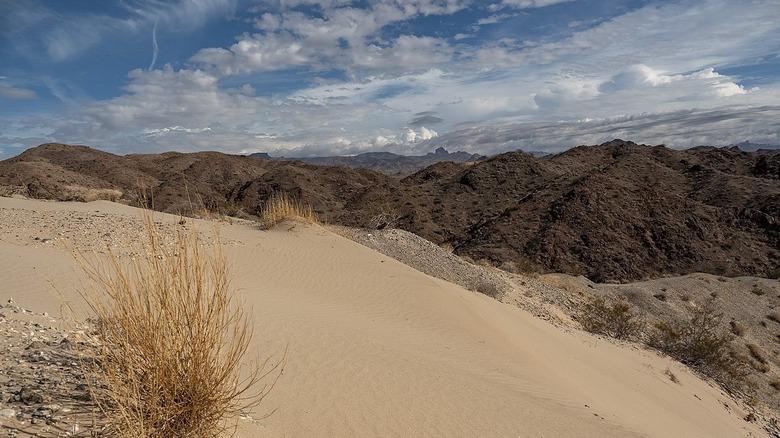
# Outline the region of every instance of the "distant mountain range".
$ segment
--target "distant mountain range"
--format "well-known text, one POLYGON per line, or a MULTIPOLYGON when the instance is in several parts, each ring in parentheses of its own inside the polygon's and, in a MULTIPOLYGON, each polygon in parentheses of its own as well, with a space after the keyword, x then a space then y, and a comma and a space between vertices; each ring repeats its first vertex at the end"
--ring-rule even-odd
POLYGON ((154 209, 189 216, 203 211, 252 217, 260 212, 266 200, 280 191, 311 205, 325 222, 350 226, 403 228, 438 244, 450 244, 457 254, 498 265, 545 272, 581 273, 597 281, 624 281, 694 272, 730 275, 776 276, 780 259, 780 152, 747 152, 730 148, 699 147, 683 151, 616 140, 596 146, 580 146, 557 155, 538 158, 522 152, 512 152, 468 162, 440 161, 401 179, 368 169, 339 166, 317 166, 297 161, 271 160, 209 152, 119 156, 82 146, 44 144, 0 163, 0 191, 38 198, 72 199, 73 188, 120 190, 123 201, 137 204, 141 191, 154 200, 154 209))
POLYGON ((768 151, 780 151, 780 144, 762 144, 752 143, 749 141, 745 141, 729 146, 738 148, 743 151, 747 152, 768 151))
POLYGON ((439 162, 446 161, 463 163, 485 160, 486 156, 459 151, 452 153, 441 147, 432 152, 421 156, 408 156, 387 152, 371 152, 363 153, 353 156, 334 156, 290 158, 272 158, 266 153, 254 153, 249 156, 272 160, 293 160, 315 165, 336 166, 341 166, 374 170, 393 176, 401 177, 409 175, 423 168, 439 162))

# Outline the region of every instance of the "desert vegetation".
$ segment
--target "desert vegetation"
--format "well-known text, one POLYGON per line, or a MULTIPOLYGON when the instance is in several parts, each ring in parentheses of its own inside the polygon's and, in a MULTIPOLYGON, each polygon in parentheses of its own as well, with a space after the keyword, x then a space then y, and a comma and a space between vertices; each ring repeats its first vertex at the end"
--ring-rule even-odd
MULTIPOLYGON (((695 370, 714 379, 719 383, 730 389, 741 388, 748 374, 747 366, 755 363, 759 371, 766 372, 767 363, 757 346, 749 344, 748 349, 753 360, 738 354, 732 342, 733 337, 722 325, 723 314, 719 312, 713 297, 696 307, 688 302, 688 313, 686 317, 674 321, 660 320, 648 325, 638 317, 627 300, 610 300, 601 296, 595 296, 583 303, 577 315, 577 319, 586 331, 619 339, 642 339, 647 345, 668 355, 695 370)), ((739 336, 744 335, 745 327, 731 320, 729 327, 732 334, 739 336)))
POLYGON ((118 201, 123 196, 123 192, 119 190, 110 188, 93 188, 76 185, 68 185, 63 188, 60 201, 90 202, 100 200, 106 200, 114 202, 118 201))
POLYGON ((735 352, 731 342, 733 337, 720 327, 723 316, 718 310, 713 298, 695 307, 691 307, 687 317, 673 322, 660 321, 655 324, 648 336, 647 342, 649 346, 656 348, 694 369, 714 379, 727 387, 738 387, 747 375, 746 368, 746 361, 735 352))
POLYGON ((628 339, 637 336, 644 325, 626 300, 610 301, 605 298, 600 296, 596 296, 587 301, 582 307, 577 316, 578 321, 582 324, 583 328, 588 331, 594 333, 612 337, 618 339, 628 339))
POLYGON ((111 437, 214 437, 230 430, 231 422, 241 410, 258 404, 276 381, 270 375, 281 366, 249 361, 255 365, 246 365, 252 330, 251 322, 239 306, 231 288, 227 265, 217 238, 211 250, 204 249, 197 232, 179 227, 172 237, 162 235, 150 214, 145 215, 146 242, 140 255, 128 260, 113 256, 104 264, 83 263, 93 286, 84 293, 94 315, 97 348, 93 360, 84 362, 92 396, 102 412, 111 437))
POLYGON ((291 199, 286 193, 275 193, 265 203, 260 214, 260 221, 264 228, 270 228, 285 220, 293 218, 300 218, 311 223, 318 223, 318 218, 310 205, 291 199))

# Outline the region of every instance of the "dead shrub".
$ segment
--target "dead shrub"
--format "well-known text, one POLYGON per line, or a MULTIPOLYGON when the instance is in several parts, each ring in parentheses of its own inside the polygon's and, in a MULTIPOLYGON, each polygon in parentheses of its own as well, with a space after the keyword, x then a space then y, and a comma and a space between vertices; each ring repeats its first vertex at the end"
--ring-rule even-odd
POLYGON ((731 344, 732 339, 729 334, 721 330, 722 313, 718 311, 714 300, 710 299, 700 306, 691 309, 687 319, 670 323, 664 321, 657 323, 647 338, 647 344, 667 354, 690 367, 707 375, 727 386, 737 386, 743 381, 747 374, 745 360, 735 353, 731 344))
POLYGON ((500 299, 504 296, 500 289, 496 283, 485 278, 480 277, 474 280, 470 289, 496 299, 500 299))
POLYGON ((272 227, 285 220, 295 218, 299 218, 311 223, 318 223, 318 219, 311 206, 303 203, 297 200, 293 200, 284 193, 274 193, 266 202, 261 211, 260 217, 263 227, 267 229, 272 227))
POLYGON ((105 417, 111 436, 128 437, 217 437, 231 428, 231 422, 243 409, 257 405, 276 381, 268 376, 281 365, 270 366, 268 362, 247 367, 244 361, 252 335, 251 323, 233 297, 226 261, 216 238, 213 250, 206 251, 201 245, 196 231, 186 231, 181 227, 168 242, 155 225, 150 212, 144 216, 146 233, 143 252, 131 260, 121 260, 111 255, 106 263, 91 264, 81 259, 93 287, 84 294, 98 322, 95 326, 98 347, 95 360, 85 361, 85 373, 89 376, 91 394, 105 417))
POLYGON ((107 188, 91 188, 75 185, 69 185, 64 187, 59 200, 64 201, 87 202, 91 202, 99 200, 107 200, 113 202, 117 201, 124 195, 120 190, 107 188))
POLYGON ((641 330, 644 325, 632 308, 629 302, 623 299, 616 301, 609 301, 603 297, 597 296, 587 301, 582 307, 577 315, 577 319, 586 331, 612 337, 618 339, 627 339, 635 337, 641 330))

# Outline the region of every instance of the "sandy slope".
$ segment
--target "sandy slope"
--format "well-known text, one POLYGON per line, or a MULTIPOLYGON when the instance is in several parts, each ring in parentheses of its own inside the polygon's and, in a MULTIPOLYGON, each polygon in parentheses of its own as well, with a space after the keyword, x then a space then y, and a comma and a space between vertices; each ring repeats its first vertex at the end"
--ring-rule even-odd
MULTIPOLYGON (((613 344, 589 334, 563 331, 521 310, 423 274, 356 243, 337 236, 320 227, 289 222, 274 230, 262 231, 247 225, 223 225, 221 232, 239 294, 253 312, 256 326, 254 345, 260 356, 280 355, 288 348, 287 364, 274 390, 251 415, 254 419, 275 410, 268 418, 240 421, 239 436, 466 436, 527 437, 550 436, 660 436, 712 437, 767 436, 756 425, 743 420, 745 413, 723 393, 674 363, 651 352, 613 344), (674 384, 664 372, 669 368, 680 381, 674 384)), ((45 238, 68 238, 78 249, 114 245, 118 252, 130 251, 138 211, 111 203, 67 204, 0 198, 0 301, 13 297, 19 305, 40 312, 58 312, 59 302, 50 291, 53 284, 78 309, 78 270, 70 255, 45 238), (68 225, 74 228, 59 236, 68 225)), ((178 218, 167 217, 173 227, 178 218)))

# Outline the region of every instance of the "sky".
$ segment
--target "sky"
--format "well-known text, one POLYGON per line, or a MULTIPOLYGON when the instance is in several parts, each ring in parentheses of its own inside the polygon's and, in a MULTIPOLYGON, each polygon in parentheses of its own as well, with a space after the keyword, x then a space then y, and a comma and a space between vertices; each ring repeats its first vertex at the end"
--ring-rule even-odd
POLYGON ((401 0, 0 0, 0 160, 46 142, 81 144, 118 154, 211 150, 239 154, 266 152, 274 156, 350 155, 373 150, 422 155, 439 147, 485 154, 514 150, 557 152, 582 144, 598 144, 615 138, 678 148, 706 145, 722 146, 743 141, 780 145, 780 5, 776 0, 401 0))

